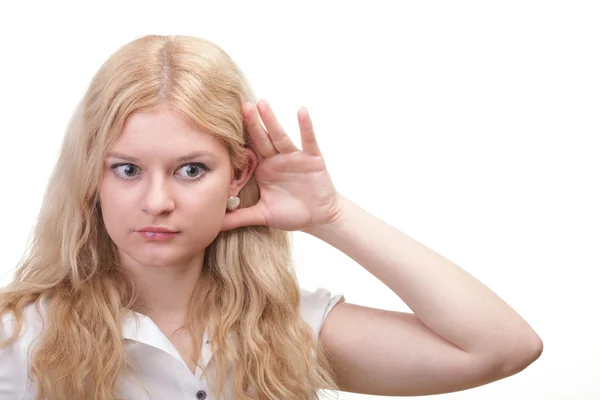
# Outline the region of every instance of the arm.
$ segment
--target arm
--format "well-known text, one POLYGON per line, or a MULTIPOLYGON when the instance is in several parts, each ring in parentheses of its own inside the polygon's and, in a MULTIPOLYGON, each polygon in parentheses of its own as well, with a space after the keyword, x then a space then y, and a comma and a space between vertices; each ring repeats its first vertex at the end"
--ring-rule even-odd
POLYGON ((341 211, 335 221, 306 232, 337 248, 357 262, 391 289, 410 307, 414 314, 381 310, 347 303, 340 303, 332 309, 321 330, 320 339, 336 370, 336 380, 342 391, 383 395, 422 395, 451 392, 479 386, 519 372, 539 357, 543 349, 542 341, 527 323, 501 299, 484 285, 459 267, 413 239, 365 211, 347 199, 340 195, 341 211))

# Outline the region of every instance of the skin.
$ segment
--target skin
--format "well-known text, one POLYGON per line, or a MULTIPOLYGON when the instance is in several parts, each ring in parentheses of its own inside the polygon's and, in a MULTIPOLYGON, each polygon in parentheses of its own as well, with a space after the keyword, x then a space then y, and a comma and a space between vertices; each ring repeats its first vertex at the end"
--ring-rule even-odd
MULTIPOLYGON (((249 225, 266 225, 279 229, 308 233, 336 248, 354 260, 395 293, 414 313, 388 311, 342 302, 333 308, 323 324, 319 338, 336 370, 336 382, 343 391, 392 396, 436 394, 468 389, 510 376, 524 369, 541 355, 544 344, 530 326, 509 306, 491 290, 458 266, 392 226, 377 218, 337 192, 327 172, 308 113, 304 107, 297 112, 303 148, 298 149, 283 130, 267 102, 260 100, 256 110, 250 102, 242 105, 242 113, 252 141, 251 164, 238 178, 234 179, 225 152, 205 134, 185 124, 179 116, 168 111, 133 116, 113 149, 140 158, 141 173, 139 180, 125 182, 113 176, 110 167, 116 160, 107 160, 100 196, 106 227, 117 245, 124 265, 144 288, 149 309, 160 328, 166 330, 177 324, 199 274, 203 250, 219 232, 249 225), (192 150, 210 150, 216 154, 215 162, 205 161, 212 170, 202 180, 192 183, 180 180, 178 173, 181 163, 173 161, 192 150), (255 177, 262 195, 257 205, 224 213, 227 196, 237 194, 252 173, 255 177), (134 231, 147 224, 164 224, 180 230, 181 234, 169 243, 146 243, 134 231), (258 123, 261 118, 267 130, 258 123)), ((175 345, 191 367, 195 356, 189 356, 189 338, 174 338, 175 345)))
POLYGON ((226 210, 227 197, 237 195, 256 167, 257 156, 249 149, 250 162, 247 169, 235 178, 227 151, 215 139, 195 127, 181 114, 169 109, 161 109, 153 112, 136 112, 129 116, 118 140, 110 149, 104 163, 103 175, 99 191, 102 214, 107 231, 117 247, 120 262, 140 286, 145 306, 141 311, 160 321, 174 325, 183 321, 187 310, 186 305, 201 271, 205 249, 215 238, 221 230, 226 210), (178 231, 177 236, 167 242, 149 241, 137 231, 146 225, 161 225, 178 231), (213 154, 180 161, 176 159, 197 151, 205 151, 213 154), (132 160, 118 156, 118 154, 139 159, 132 160))

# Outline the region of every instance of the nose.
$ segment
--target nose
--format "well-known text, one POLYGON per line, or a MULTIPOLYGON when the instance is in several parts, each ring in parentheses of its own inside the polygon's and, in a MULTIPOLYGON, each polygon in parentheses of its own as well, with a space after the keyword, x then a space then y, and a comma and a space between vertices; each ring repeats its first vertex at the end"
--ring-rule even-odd
POLYGON ((170 189, 168 181, 162 177, 156 176, 152 179, 148 180, 148 188, 142 200, 142 210, 153 215, 160 215, 171 212, 174 208, 175 202, 170 189))

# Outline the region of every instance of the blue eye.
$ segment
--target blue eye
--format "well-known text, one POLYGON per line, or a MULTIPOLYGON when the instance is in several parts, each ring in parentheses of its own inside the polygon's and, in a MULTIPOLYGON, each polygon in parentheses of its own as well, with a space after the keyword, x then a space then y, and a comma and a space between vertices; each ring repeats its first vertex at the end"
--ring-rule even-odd
MULTIPOLYGON (((196 181, 204 177, 209 169, 203 163, 188 163, 179 167, 176 171, 184 171, 183 176, 187 179, 185 180, 196 181)), ((111 165, 110 169, 116 177, 123 180, 131 180, 136 179, 136 172, 139 172, 139 168, 133 164, 125 163, 111 165)))
POLYGON ((117 164, 112 166, 111 165, 111 169, 115 175, 116 176, 121 179, 131 179, 133 175, 137 169, 137 167, 131 164, 117 164), (125 176, 122 175, 124 174, 125 176))
POLYGON ((189 163, 191 164, 186 164, 182 166, 179 170, 186 170, 188 174, 194 175, 188 177, 193 180, 198 180, 202 178, 205 174, 207 170, 207 168, 204 164, 198 163, 189 163))

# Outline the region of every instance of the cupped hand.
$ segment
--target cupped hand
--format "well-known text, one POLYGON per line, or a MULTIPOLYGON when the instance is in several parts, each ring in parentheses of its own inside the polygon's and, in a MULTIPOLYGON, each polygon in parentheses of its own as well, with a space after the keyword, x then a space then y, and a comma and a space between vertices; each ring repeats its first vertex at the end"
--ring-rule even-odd
POLYGON ((298 149, 281 127, 267 101, 261 99, 255 108, 252 103, 243 103, 242 112, 252 143, 252 147, 258 158, 258 165, 253 173, 260 190, 260 198, 257 204, 226 213, 222 229, 224 231, 251 225, 265 225, 275 228, 289 231, 298 230, 308 231, 335 221, 341 213, 342 204, 341 197, 335 189, 332 181, 327 171, 323 157, 318 146, 310 117, 305 107, 298 110, 298 121, 301 134, 302 150, 298 149), (259 122, 259 114, 264 124, 266 131, 259 122))

